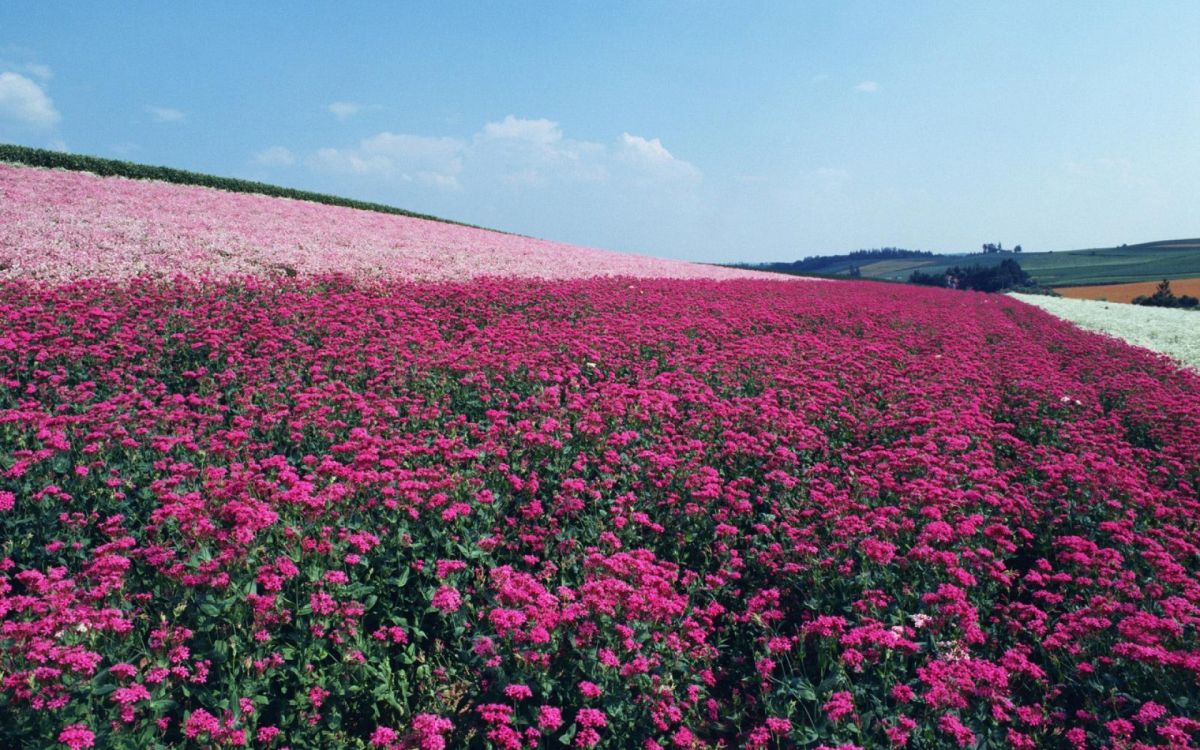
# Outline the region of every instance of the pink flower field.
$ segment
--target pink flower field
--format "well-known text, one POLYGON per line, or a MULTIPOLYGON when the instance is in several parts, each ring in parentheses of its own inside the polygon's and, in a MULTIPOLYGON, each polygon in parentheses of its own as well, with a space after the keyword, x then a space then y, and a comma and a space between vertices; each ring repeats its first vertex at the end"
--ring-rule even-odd
POLYGON ((0 165, 0 278, 35 278, 56 281, 94 277, 122 279, 143 275, 343 274, 420 281, 456 281, 485 276, 526 277, 555 279, 602 276, 681 278, 765 278, 767 274, 589 249, 452 224, 301 201, 85 173, 0 165))
POLYGON ((0 243, 9 279, 0 280, 0 748, 637 748, 643 750, 718 748, 1193 748, 1200 744, 1200 377, 1148 352, 1078 329, 1006 296, 871 283, 689 278, 724 270, 606 254, 477 230, 297 202, 1 166, 0 243))

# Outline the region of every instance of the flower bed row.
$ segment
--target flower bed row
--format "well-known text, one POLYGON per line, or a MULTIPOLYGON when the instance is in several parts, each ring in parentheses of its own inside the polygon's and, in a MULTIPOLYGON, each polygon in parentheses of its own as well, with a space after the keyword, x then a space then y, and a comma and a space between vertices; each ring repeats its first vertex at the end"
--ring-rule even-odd
POLYGON ((670 278, 770 278, 770 274, 591 249, 437 221, 303 201, 152 181, 0 164, 0 279, 33 278, 56 281, 90 278, 125 279, 137 276, 289 276, 336 273, 359 277, 433 281, 456 281, 485 276, 561 279, 613 275, 670 278))
POLYGON ((1200 737, 1200 379, 1134 348, 1079 331, 1029 306, 997 296, 852 283, 597 280, 548 283, 510 279, 449 285, 240 278, 225 281, 0 283, 0 745, 7 747, 516 748, 1189 747, 1200 737))

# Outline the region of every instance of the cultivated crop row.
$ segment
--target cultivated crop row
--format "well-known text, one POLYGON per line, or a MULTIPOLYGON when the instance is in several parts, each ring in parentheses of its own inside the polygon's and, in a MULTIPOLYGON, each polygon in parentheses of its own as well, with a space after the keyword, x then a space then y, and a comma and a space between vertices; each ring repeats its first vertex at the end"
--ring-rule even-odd
POLYGON ((434 281, 455 281, 485 276, 526 277, 560 279, 613 275, 672 278, 770 278, 769 274, 596 250, 425 219, 308 202, 151 181, 0 164, 0 279, 35 278, 52 281, 92 278, 121 279, 150 275, 169 278, 179 273, 190 276, 347 274, 355 277, 434 281))
POLYGON ((1200 378, 1126 345, 1081 332, 1031 307, 996 296, 849 283, 599 280, 552 283, 512 280, 445 285, 243 278, 239 280, 0 285, 0 745, 39 747, 563 747, 1189 747, 1200 734, 1200 378))

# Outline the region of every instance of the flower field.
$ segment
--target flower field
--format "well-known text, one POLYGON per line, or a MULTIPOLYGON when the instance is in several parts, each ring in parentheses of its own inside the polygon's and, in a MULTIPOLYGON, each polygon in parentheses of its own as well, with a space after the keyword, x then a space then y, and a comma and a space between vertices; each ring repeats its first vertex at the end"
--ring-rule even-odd
MULTIPOLYGON (((1200 377, 1117 341, 1088 334, 1012 298, 855 282, 491 278, 443 284, 333 276, 128 279, 129 264, 112 280, 0 281, 0 747, 596 748, 1189 748, 1200 736, 1200 377)), ((89 269, 68 264, 42 277, 72 279, 89 269)), ((235 237, 251 236, 260 215, 247 214, 235 237)), ((139 238, 171 231, 146 223, 139 238)))
POLYGON ((765 278, 767 274, 583 248, 459 225, 300 201, 144 180, 97 176, 90 173, 22 167, 0 163, 0 278, 34 278, 57 281, 85 278, 121 279, 150 275, 169 278, 177 274, 209 276, 327 274, 433 281, 455 281, 482 276, 510 276, 564 279, 585 276, 617 276, 683 278, 765 278))
POLYGON ((0 164, 0 747, 29 748, 639 748, 1192 748, 1200 744, 1200 376, 1114 339, 1089 334, 1013 298, 884 284, 817 282, 591 250, 422 219, 180 185, 0 164))

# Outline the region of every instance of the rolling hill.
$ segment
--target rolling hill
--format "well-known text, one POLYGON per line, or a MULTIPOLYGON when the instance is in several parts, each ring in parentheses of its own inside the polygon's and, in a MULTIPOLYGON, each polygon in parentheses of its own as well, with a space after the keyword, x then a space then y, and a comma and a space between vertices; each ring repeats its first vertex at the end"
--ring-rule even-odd
POLYGON ((416 281, 451 281, 490 276, 555 279, 609 276, 724 279, 767 275, 757 272, 580 247, 449 222, 385 206, 177 170, 3 146, 0 157, 0 279, 34 278, 51 282, 94 277, 125 279, 141 276, 199 275, 209 277, 339 274, 362 278, 383 278, 416 281))
MULTIPOLYGON (((1036 283, 1045 286, 1061 286, 1152 281, 1200 276, 1200 239, 1175 239, 1114 247, 1042 252, 942 255, 884 259, 867 263, 855 262, 849 255, 830 256, 828 263, 805 262, 805 274, 825 276, 850 276, 851 268, 856 266, 862 278, 905 282, 914 271, 933 274, 941 273, 955 266, 996 265, 1006 259, 1015 259, 1036 283)), ((763 264, 763 268, 786 273, 785 264, 763 264)))

